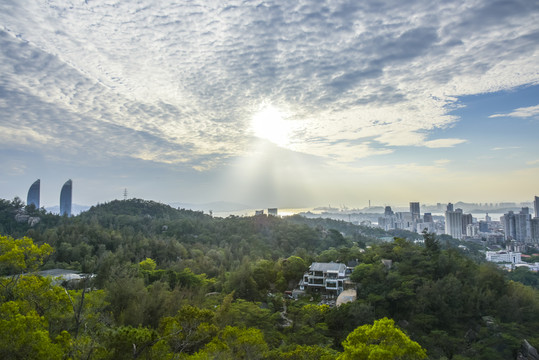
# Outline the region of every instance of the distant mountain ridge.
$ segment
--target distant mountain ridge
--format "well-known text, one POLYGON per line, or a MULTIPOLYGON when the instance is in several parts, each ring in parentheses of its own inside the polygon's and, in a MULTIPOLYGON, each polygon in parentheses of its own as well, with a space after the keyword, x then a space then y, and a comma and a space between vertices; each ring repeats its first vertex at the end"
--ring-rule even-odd
POLYGON ((216 212, 239 211, 247 209, 252 209, 253 207, 248 205, 237 203, 220 201, 202 204, 198 204, 175 202, 168 204, 172 207, 178 208, 189 209, 196 211, 202 211, 209 212, 210 210, 216 212))

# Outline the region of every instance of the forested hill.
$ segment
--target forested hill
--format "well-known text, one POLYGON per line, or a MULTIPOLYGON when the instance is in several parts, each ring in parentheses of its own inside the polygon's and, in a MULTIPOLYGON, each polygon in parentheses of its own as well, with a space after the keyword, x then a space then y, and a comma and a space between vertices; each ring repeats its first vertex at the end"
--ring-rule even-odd
MULTIPOLYGON (((0 200, 0 315, 0 358, 5 359, 273 359, 350 359, 375 357, 393 359, 513 359, 522 354, 521 343, 539 346, 539 292, 534 288, 509 280, 509 275, 491 264, 478 262, 455 247, 453 242, 426 233, 423 246, 400 236, 386 243, 376 238, 392 236, 379 230, 327 219, 281 218, 268 216, 214 218, 200 212, 173 208, 156 202, 134 199, 100 204, 77 216, 71 218, 48 214, 44 210, 26 206, 19 200, 0 200), (348 263, 351 259, 359 262, 351 274, 359 297, 351 303, 332 308, 322 304, 316 293, 295 301, 289 298, 286 292, 293 289, 313 261, 348 263), (69 269, 95 275, 80 281, 64 283, 66 290, 50 279, 31 275, 35 271, 56 268, 69 269)), ((530 273, 526 277, 527 282, 534 283, 538 276, 530 273)), ((418 235, 401 233, 411 239, 418 235)))
POLYGON ((11 201, 0 200, 0 233, 15 237, 30 236, 38 243, 48 243, 56 249, 44 267, 62 267, 89 272, 96 272, 106 258, 121 262, 137 263, 148 257, 154 259, 159 267, 188 267, 193 271, 215 277, 235 268, 243 261, 265 259, 275 260, 297 255, 306 261, 311 261, 322 252, 331 248, 350 247, 357 249, 332 260, 346 261, 357 258, 358 243, 361 247, 378 242, 379 233, 371 234, 371 229, 329 219, 322 223, 316 219, 310 220, 297 217, 286 219, 270 216, 214 218, 201 212, 175 208, 152 201, 137 199, 113 201, 95 206, 77 216, 69 218, 45 213, 42 209, 27 208, 18 200, 11 201), (17 221, 17 214, 23 214, 41 219, 37 224, 30 225, 27 221, 17 221))
POLYGON ((147 216, 154 218, 176 219, 190 217, 202 217, 204 216, 202 212, 180 209, 176 209, 168 205, 149 200, 137 199, 130 199, 126 200, 116 200, 91 207, 88 211, 81 213, 82 218, 97 216, 98 217, 126 215, 133 216, 147 216))

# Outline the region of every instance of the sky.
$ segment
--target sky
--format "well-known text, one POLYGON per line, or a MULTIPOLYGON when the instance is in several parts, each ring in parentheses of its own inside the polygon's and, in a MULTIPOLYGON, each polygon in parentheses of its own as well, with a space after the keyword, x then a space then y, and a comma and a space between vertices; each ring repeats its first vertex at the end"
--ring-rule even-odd
POLYGON ((73 203, 89 205, 123 198, 125 188, 129 196, 163 202, 203 203, 226 200, 255 207, 304 207, 324 205, 357 207, 390 204, 453 202, 531 201, 539 192, 539 2, 527 0, 405 1, 300 1, 1 0, 0 11, 0 198, 13 199, 16 195, 25 201, 29 186, 41 178, 41 206, 57 206, 63 182, 73 179, 73 203))

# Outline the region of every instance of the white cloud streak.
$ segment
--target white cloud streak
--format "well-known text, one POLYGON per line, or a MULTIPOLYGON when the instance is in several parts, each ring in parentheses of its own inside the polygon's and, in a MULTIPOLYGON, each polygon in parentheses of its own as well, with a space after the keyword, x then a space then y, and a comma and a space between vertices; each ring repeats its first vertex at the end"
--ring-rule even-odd
POLYGON ((427 141, 423 144, 427 147, 430 148, 446 148, 453 147, 459 144, 466 142, 466 141, 467 140, 450 138, 451 139, 439 139, 427 141))
POLYGON ((539 105, 534 105, 536 106, 524 107, 515 109, 514 111, 506 114, 494 114, 489 116, 489 118, 506 117, 526 118, 535 117, 539 116, 539 105))
POLYGON ((511 146, 509 147, 495 147, 490 150, 494 151, 498 151, 503 150, 503 151, 508 150, 521 149, 521 147, 519 146, 511 146))

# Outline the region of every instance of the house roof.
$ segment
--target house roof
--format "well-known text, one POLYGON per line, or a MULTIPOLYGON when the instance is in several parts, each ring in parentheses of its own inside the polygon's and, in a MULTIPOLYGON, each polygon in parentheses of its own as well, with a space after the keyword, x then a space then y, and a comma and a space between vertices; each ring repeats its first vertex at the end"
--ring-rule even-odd
POLYGON ((347 269, 345 264, 337 263, 321 263, 315 262, 313 263, 312 263, 309 269, 311 271, 323 271, 321 272, 336 271, 343 272, 347 269))

